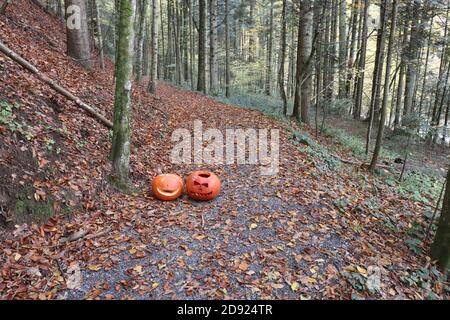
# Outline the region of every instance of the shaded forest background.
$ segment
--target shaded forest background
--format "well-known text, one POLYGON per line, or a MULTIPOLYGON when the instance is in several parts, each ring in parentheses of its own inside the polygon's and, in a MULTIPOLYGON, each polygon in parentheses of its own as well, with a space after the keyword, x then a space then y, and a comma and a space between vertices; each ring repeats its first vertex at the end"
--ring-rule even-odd
MULTIPOLYGON (((369 121, 369 130, 378 127, 383 103, 383 92, 387 86, 385 126, 390 129, 411 129, 430 143, 449 144, 448 119, 450 102, 448 88, 448 81, 450 66, 448 56, 448 1, 342 1, 338 0, 304 1, 243 0, 239 1, 209 0, 157 0, 153 1, 139 0, 135 20, 135 47, 134 72, 138 81, 151 74, 153 50, 155 54, 155 77, 214 96, 224 96, 238 100, 246 94, 271 96, 284 102, 277 112, 296 117, 303 122, 320 124, 322 115, 335 113, 369 121), (391 64, 388 77, 385 76, 387 63, 391 64), (392 16, 395 4, 395 31, 392 16), (313 114, 308 109, 319 111, 313 114), (389 41, 391 32, 394 38, 389 41)), ((85 2, 91 47, 102 48, 91 59, 103 54, 114 60, 117 34, 118 1, 89 0, 85 2)), ((47 9, 63 17, 63 1, 46 1, 47 9)), ((65 1, 74 4, 81 1, 65 1)))

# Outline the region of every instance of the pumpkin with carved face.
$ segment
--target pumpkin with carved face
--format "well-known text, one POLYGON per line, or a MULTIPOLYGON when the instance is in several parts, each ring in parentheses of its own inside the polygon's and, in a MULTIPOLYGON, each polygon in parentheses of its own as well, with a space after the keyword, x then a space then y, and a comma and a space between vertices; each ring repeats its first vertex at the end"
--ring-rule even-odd
POLYGON ((190 173, 186 180, 186 190, 189 197, 195 200, 202 201, 212 200, 220 194, 221 183, 219 179, 214 173, 206 171, 197 171, 190 173))
POLYGON ((161 174, 154 178, 152 182, 152 190, 154 197, 160 200, 174 200, 178 198, 182 194, 183 188, 183 181, 181 177, 175 174, 161 174))

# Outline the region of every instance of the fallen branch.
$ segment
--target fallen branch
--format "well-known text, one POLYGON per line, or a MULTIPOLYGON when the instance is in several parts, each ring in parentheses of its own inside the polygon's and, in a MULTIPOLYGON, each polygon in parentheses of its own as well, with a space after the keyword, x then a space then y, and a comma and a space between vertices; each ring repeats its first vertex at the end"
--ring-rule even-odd
POLYGON ((75 103, 84 110, 91 116, 97 119, 104 125, 109 128, 113 128, 113 123, 106 118, 100 111, 95 108, 88 105, 81 100, 66 89, 62 87, 56 83, 51 79, 42 73, 34 66, 28 62, 20 56, 6 46, 0 41, 0 51, 13 60, 32 73, 40 80, 47 84, 53 89, 75 103))
MULTIPOLYGON (((362 162, 354 161, 343 159, 336 155, 332 154, 333 157, 344 163, 353 165, 358 166, 369 166, 369 164, 362 162)), ((387 169, 387 170, 391 170, 393 169, 391 166, 380 164, 375 165, 380 168, 387 169)))
POLYGON ((110 232, 111 228, 109 227, 105 229, 104 229, 92 234, 89 234, 89 230, 81 229, 67 237, 59 239, 59 245, 62 245, 66 243, 76 241, 83 238, 90 240, 104 235, 110 232))

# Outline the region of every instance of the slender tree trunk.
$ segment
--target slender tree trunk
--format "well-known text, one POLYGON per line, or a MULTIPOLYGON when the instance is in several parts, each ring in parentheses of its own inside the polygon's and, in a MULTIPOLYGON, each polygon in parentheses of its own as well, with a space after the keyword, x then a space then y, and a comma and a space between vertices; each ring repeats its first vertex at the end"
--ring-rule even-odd
POLYGON ((369 112, 369 122, 366 139, 366 155, 368 155, 371 141, 371 137, 373 124, 378 118, 379 107, 380 103, 381 82, 384 57, 384 52, 386 33, 386 25, 385 27, 387 9, 386 8, 388 2, 384 0, 381 4, 381 14, 380 29, 378 30, 377 41, 376 59, 374 69, 372 91, 372 95, 369 112))
POLYGON ((150 75, 147 91, 153 95, 156 91, 157 68, 158 64, 158 10, 158 0, 152 0, 152 6, 151 29, 151 43, 149 55, 150 55, 150 70, 149 77, 150 75))
POLYGON ((250 31, 249 37, 248 54, 248 62, 252 63, 255 62, 255 45, 256 43, 254 33, 252 29, 254 28, 255 22, 254 14, 256 2, 256 0, 249 0, 249 26, 251 30, 250 31))
POLYGON ((447 10, 446 17, 444 36, 444 45, 443 45, 440 57, 440 65, 439 69, 438 80, 433 108, 431 115, 431 125, 436 126, 438 121, 437 118, 437 111, 439 103, 439 100, 441 96, 441 91, 443 91, 443 85, 445 89, 446 83, 443 83, 442 78, 444 75, 444 70, 447 59, 448 61, 447 54, 447 50, 448 22, 448 17, 450 9, 450 5, 447 10))
POLYGON ((103 35, 101 26, 100 15, 98 4, 97 1, 99 0, 94 0, 95 11, 96 17, 96 22, 97 34, 99 50, 100 63, 101 69, 105 69, 104 55, 103 42, 103 35))
POLYGON ((148 4, 147 0, 140 0, 140 10, 138 22, 138 31, 136 43, 136 50, 135 67, 136 65, 135 72, 137 83, 141 83, 142 79, 142 63, 143 51, 144 29, 144 24, 147 11, 148 4))
POLYGON ((230 69, 229 52, 230 48, 229 47, 229 20, 228 22, 229 15, 229 11, 228 0, 224 0, 225 6, 225 22, 224 20, 225 26, 225 94, 228 99, 230 96, 230 69))
POLYGON ((312 82, 311 75, 311 66, 310 59, 312 51, 312 31, 313 13, 311 1, 307 0, 302 2, 300 7, 301 17, 299 24, 298 38, 297 61, 296 86, 296 90, 294 104, 294 115, 298 121, 309 124, 309 112, 311 97, 311 86, 312 82))
POLYGON ((287 115, 287 100, 285 86, 285 68, 286 46, 286 35, 287 31, 286 24, 286 4, 287 0, 283 0, 282 7, 281 26, 281 30, 280 57, 278 78, 278 82, 280 93, 283 103, 283 115, 287 115))
POLYGON ((193 23, 193 0, 186 0, 189 1, 189 33, 190 53, 190 69, 189 67, 191 86, 191 90, 195 90, 194 71, 194 57, 195 45, 193 23))
POLYGON ((389 37, 389 41, 386 60, 385 81, 382 106, 381 110, 381 114, 377 136, 376 144, 371 163, 368 169, 372 172, 375 170, 377 163, 382 144, 387 113, 387 107, 389 96, 389 85, 391 69, 392 59, 392 55, 394 47, 397 19, 397 0, 393 0, 392 6, 391 23, 391 28, 389 37))
POLYGON ((410 40, 406 56, 407 67, 404 106, 404 115, 407 115, 413 111, 413 97, 414 97, 417 79, 417 75, 419 66, 419 53, 423 45, 423 34, 424 36, 423 26, 427 19, 425 11, 426 9, 419 3, 415 3, 410 5, 411 11, 411 17, 416 20, 412 22, 410 40), (420 16, 420 20, 416 18, 420 16))
POLYGON ((346 97, 348 98, 351 93, 351 86, 353 75, 353 70, 355 62, 355 51, 357 31, 358 21, 358 16, 359 0, 353 0, 352 3, 351 36, 350 47, 350 51, 348 57, 347 77, 346 82, 346 97))
POLYGON ((112 144, 112 173, 111 178, 115 185, 122 189, 126 189, 129 181, 130 137, 130 119, 132 79, 133 64, 134 36, 133 21, 134 21, 136 6, 136 0, 121 0, 118 49, 118 59, 116 75, 115 94, 113 135, 112 144))
POLYGON ((210 68, 209 72, 210 78, 210 91, 213 95, 217 94, 218 84, 218 75, 217 52, 217 0, 209 0, 210 14, 209 18, 210 26, 210 39, 209 58, 210 68))
POLYGON ((267 63, 266 67, 265 84, 265 94, 270 96, 271 94, 272 71, 272 56, 273 34, 273 0, 271 0, 270 5, 269 29, 269 32, 267 42, 268 42, 267 49, 267 63))
POLYGON ((339 4, 339 98, 342 99, 346 97, 346 81, 347 69, 346 71, 347 63, 347 29, 346 22, 347 0, 338 0, 339 4))
POLYGON ((354 116, 355 119, 361 119, 362 105, 363 95, 365 72, 366 54, 367 50, 368 26, 368 11, 370 4, 370 0, 365 0, 363 16, 362 29, 362 34, 359 65, 356 93, 354 116))
POLYGON ((326 103, 331 102, 332 96, 332 85, 330 82, 331 78, 329 75, 331 67, 330 59, 331 61, 330 52, 330 29, 331 25, 330 20, 331 12, 330 5, 331 1, 327 0, 324 4, 325 8, 324 37, 324 51, 323 49, 324 56, 323 69, 322 67, 323 73, 323 81, 324 99, 326 103))
MULTIPOLYGON (((419 105, 419 115, 422 115, 424 97, 427 77, 429 60, 431 44, 432 44, 432 37, 433 23, 433 19, 431 19, 430 28, 428 32, 427 48, 423 76, 422 84, 421 89, 421 93, 419 105)), ((446 37, 446 36, 447 35, 443 36, 446 37)))
POLYGON ((338 59, 337 45, 338 25, 338 6, 338 0, 329 0, 331 6, 330 10, 331 14, 330 20, 330 37, 328 45, 329 49, 329 71, 327 72, 328 78, 329 87, 328 96, 329 101, 334 101, 336 82, 339 87, 339 79, 336 80, 337 67, 338 59))
POLYGON ((199 21, 198 52, 198 70, 197 75, 197 91, 200 91, 206 93, 206 86, 205 71, 206 67, 205 59, 206 27, 206 22, 205 24, 206 16, 206 5, 205 0, 199 0, 199 21))
POLYGON ((175 53, 176 77, 176 82, 179 86, 180 85, 183 79, 183 64, 181 60, 181 42, 182 44, 181 38, 181 34, 180 11, 180 6, 178 1, 174 1, 174 7, 173 7, 175 11, 173 16, 174 20, 174 31, 175 49, 175 53))

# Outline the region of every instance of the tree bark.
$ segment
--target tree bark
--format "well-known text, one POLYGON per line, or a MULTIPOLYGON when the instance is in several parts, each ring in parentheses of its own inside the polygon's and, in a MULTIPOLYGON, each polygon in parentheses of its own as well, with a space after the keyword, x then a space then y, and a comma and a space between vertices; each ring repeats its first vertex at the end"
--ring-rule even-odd
POLYGON ((217 94, 218 84, 218 75, 217 52, 217 0, 209 0, 210 8, 210 42, 209 59, 210 71, 209 69, 210 77, 210 91, 213 95, 217 94))
POLYGON ((229 20, 228 22, 229 15, 229 11, 228 0, 224 0, 225 8, 225 22, 224 20, 225 26, 225 95, 228 99, 230 96, 230 72, 229 51, 229 20))
POLYGON ((197 87, 197 91, 202 91, 200 92, 206 93, 206 83, 205 74, 206 64, 205 60, 206 26, 206 5, 205 0, 199 0, 199 24, 198 47, 198 58, 197 87))
POLYGON ((355 62, 355 51, 357 31, 358 21, 358 14, 359 0, 352 0, 352 14, 351 33, 350 50, 348 58, 347 76, 346 83, 346 97, 348 98, 351 94, 351 86, 353 75, 353 70, 355 62))
POLYGON ((346 78, 347 70, 346 72, 347 62, 347 29, 346 22, 347 0, 339 0, 339 98, 342 99, 346 97, 346 78))
POLYGON ((99 52, 100 61, 100 65, 102 69, 105 69, 104 53, 103 46, 103 35, 101 25, 100 17, 100 13, 97 1, 99 0, 94 0, 95 11, 96 19, 97 36, 98 40, 99 52))
POLYGON ((136 59, 135 66, 136 66, 135 71, 136 79, 139 84, 142 80, 142 75, 143 53, 143 49, 144 31, 145 19, 147 12, 148 3, 147 0, 140 0, 140 11, 138 22, 138 32, 136 42, 136 56, 135 61, 136 59))
POLYGON ((363 91, 364 87, 365 69, 366 58, 368 34, 368 11, 370 4, 370 0, 365 0, 363 15, 362 28, 361 43, 358 75, 357 80, 358 78, 357 84, 355 102, 354 119, 361 119, 362 105, 363 91))
POLYGON ((133 61, 134 39, 134 32, 133 23, 135 15, 136 5, 136 0, 121 0, 118 49, 118 59, 116 75, 114 115, 114 121, 112 145, 112 172, 111 177, 115 185, 122 189, 127 189, 129 181, 130 137, 130 119, 133 61))
POLYGON ((283 102, 283 115, 287 115, 287 100, 285 86, 285 70, 286 48, 286 36, 287 32, 286 21, 286 4, 287 0, 283 0, 282 7, 281 23, 281 27, 280 54, 279 68, 278 79, 278 84, 280 92, 281 97, 283 102))
POLYGON ((151 43, 149 55, 150 55, 150 70, 149 77, 150 75, 147 91, 153 95, 156 91, 156 85, 158 62, 158 12, 159 14, 158 0, 152 0, 152 8, 151 31, 151 43))
POLYGON ((381 30, 378 30, 377 38, 377 42, 376 57, 373 76, 372 91, 371 101, 369 111, 369 123, 366 138, 366 153, 368 156, 371 140, 373 123, 378 120, 380 101, 382 71, 384 64, 384 52, 385 48, 386 28, 385 21, 386 23, 387 1, 381 1, 381 15, 380 26, 381 30))
POLYGON ((269 29, 267 40, 267 62, 266 66, 265 85, 265 94, 269 96, 271 95, 272 70, 272 57, 273 35, 273 0, 271 0, 270 5, 269 29))
POLYGON ((312 82, 310 73, 311 69, 310 57, 312 53, 312 31, 313 13, 311 1, 307 0, 302 2, 300 8, 301 14, 299 25, 298 38, 296 84, 294 107, 294 115, 298 120, 309 125, 309 112, 311 97, 311 84, 312 82))
POLYGON ((392 6, 391 23, 391 28, 390 33, 386 60, 385 81, 382 106, 381 110, 381 114, 377 136, 376 144, 371 163, 369 167, 369 171, 373 172, 375 170, 381 148, 384 132, 385 124, 387 113, 387 107, 389 96, 389 85, 391 69, 392 61, 392 53, 394 49, 394 45, 396 29, 397 19, 397 0, 393 0, 392 6))

